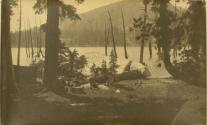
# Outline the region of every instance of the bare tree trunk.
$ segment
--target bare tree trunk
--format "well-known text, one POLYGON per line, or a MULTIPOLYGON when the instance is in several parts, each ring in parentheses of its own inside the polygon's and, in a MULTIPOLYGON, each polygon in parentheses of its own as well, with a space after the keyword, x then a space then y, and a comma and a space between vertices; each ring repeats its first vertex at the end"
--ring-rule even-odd
POLYGON ((30 41, 29 30, 28 32, 29 28, 26 32, 27 34, 27 43, 28 47, 27 45, 28 57, 30 58, 31 57, 31 53, 30 48, 31 50, 30 45, 31 45, 30 41))
POLYGON ((144 48, 145 44, 144 46, 145 42, 145 38, 146 28, 147 14, 147 4, 145 4, 145 11, 144 22, 144 26, 142 27, 144 27, 143 31, 144 33, 143 37, 141 41, 141 45, 140 56, 140 63, 144 64, 142 63, 144 63, 143 59, 144 53, 144 48))
POLYGON ((109 19, 111 28, 111 32, 113 45, 114 53, 116 58, 117 58, 117 54, 116 47, 115 39, 114 35, 113 24, 110 12, 108 10, 109 19))
POLYGON ((142 39, 141 44, 140 57, 140 63, 144 64, 142 63, 144 63, 143 59, 144 51, 144 39, 143 41, 142 39))
POLYGON ((121 8, 122 18, 123 24, 124 38, 124 49, 125 55, 125 59, 128 59, 127 49, 126 46, 127 46, 126 43, 127 45, 126 36, 126 32, 125 23, 123 11, 121 8))
MULTIPOLYGON (((39 45, 40 43, 40 50, 39 50, 42 57, 44 57, 44 55, 42 51, 43 44, 42 39, 42 35, 41 28, 39 28, 39 34, 40 40, 39 38, 40 42, 39 45)), ((41 20, 40 23, 41 25, 41 20)))
POLYGON ((105 56, 109 55, 108 54, 108 37, 107 39, 108 35, 107 37, 108 34, 107 33, 108 29, 107 31, 106 21, 105 23, 105 29, 104 33, 105 39, 105 56))
MULTIPOLYGON (((171 64, 170 51, 171 49, 169 43, 170 43, 168 39, 168 34, 167 36, 166 30, 168 27, 168 25, 166 23, 162 22, 160 23, 162 24, 161 31, 163 32, 161 32, 163 36, 161 41, 162 45, 163 56, 163 60, 165 65, 166 70, 173 76, 176 78, 186 77, 184 76, 186 75, 182 73, 174 67, 172 63, 171 64)), ((165 21, 167 17, 166 16, 167 6, 167 2, 162 2, 164 3, 160 3, 160 8, 159 10, 161 19, 163 20, 161 21, 165 21)))
MULTIPOLYGON (((176 45, 175 46, 174 44, 173 55, 175 59, 177 56, 177 50, 176 45)), ((176 9, 177 5, 176 3, 177 1, 176 0, 174 1, 175 3, 175 8, 174 6, 175 10, 174 9, 175 13, 175 22, 177 18, 176 19, 177 15, 177 7, 176 9)), ((175 39, 176 40, 176 36, 177 31, 176 28, 178 27, 175 27, 175 32, 174 33, 175 37, 174 35, 175 39)), ((176 43, 176 42, 175 40, 175 45, 176 43)))
MULTIPOLYGON (((25 40, 25 51, 26 51, 26 55, 28 59, 28 39, 27 39, 27 31, 26 30, 24 31, 24 40, 25 40)), ((25 28, 26 29, 26 28, 25 28)))
POLYGON ((28 27, 24 28, 28 30, 25 30, 25 35, 26 43, 27 57, 30 58, 30 42, 29 31, 28 27))
POLYGON ((185 78, 186 77, 185 74, 184 74, 180 72, 175 68, 171 62, 170 55, 170 49, 168 45, 166 45, 166 42, 163 46, 163 59, 165 66, 165 67, 167 70, 173 77, 178 78, 183 78, 181 77, 185 78))
POLYGON ((35 19, 35 29, 36 43, 36 51, 37 57, 40 57, 39 48, 39 37, 37 24, 36 20, 36 16, 35 19))
POLYGON ((20 19, 19 24, 19 33, 18 46, 17 61, 17 71, 16 76, 17 74, 16 79, 16 81, 19 82, 19 74, 20 74, 19 70, 20 66, 20 62, 21 48, 21 36, 22 36, 21 32, 22 34, 21 30, 21 26, 22 22, 21 24, 22 18, 22 1, 20 0, 19 2, 20 12, 19 21, 20 19))
POLYGON ((160 43, 157 43, 158 53, 157 54, 160 61, 161 59, 162 61, 163 57, 162 51, 160 43))
POLYGON ((1 123, 4 124, 8 124, 9 120, 8 117, 10 112, 10 108, 11 100, 16 94, 17 96, 17 87, 15 83, 13 71, 12 62, 11 46, 10 31, 10 14, 11 10, 10 9, 10 5, 8 0, 2 0, 2 4, 1 27, 1 67, 1 88, 0 86, 1 92, 1 99, 0 97, 1 103, 1 123))
POLYGON ((58 55, 60 43, 59 36, 59 27, 58 29, 59 23, 59 11, 58 0, 50 0, 48 1, 47 2, 47 15, 46 32, 46 37, 45 60, 45 65, 44 82, 45 86, 50 90, 55 90, 55 86, 57 82, 57 75, 58 59, 58 55))
POLYGON ((43 45, 42 38, 42 34, 41 30, 39 30, 40 42, 40 53, 42 57, 44 57, 43 50, 42 52, 42 47, 45 47, 43 45))
POLYGON ((30 22, 28 22, 29 26, 29 35, 30 39, 31 51, 31 56, 33 60, 34 58, 34 54, 33 41, 32 31, 31 27, 30 22))
POLYGON ((149 48, 150 60, 152 57, 152 43, 153 42, 149 41, 149 48))

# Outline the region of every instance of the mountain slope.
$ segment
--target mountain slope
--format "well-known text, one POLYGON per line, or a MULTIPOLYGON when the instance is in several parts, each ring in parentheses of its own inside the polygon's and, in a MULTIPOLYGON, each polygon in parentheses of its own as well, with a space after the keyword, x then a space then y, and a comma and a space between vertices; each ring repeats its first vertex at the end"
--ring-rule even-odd
MULTIPOLYGON (((126 31, 127 46, 132 46, 139 45, 140 42, 135 40, 136 33, 134 32, 129 32, 129 27, 132 25, 133 21, 133 17, 137 18, 143 16, 144 14, 144 6, 142 2, 142 0, 124 0, 92 10, 85 13, 80 14, 81 20, 77 21, 71 21, 68 19, 66 19, 60 22, 61 38, 61 40, 71 47, 72 46, 104 46, 105 40, 105 24, 106 24, 108 32, 109 32, 109 44, 111 44, 111 39, 112 39, 110 30, 109 25, 109 19, 108 12, 110 12, 112 17, 114 28, 115 39, 117 46, 123 46, 123 29, 122 22, 121 9, 122 9, 124 14, 126 27, 127 33, 126 31)), ((18 32, 12 34, 13 41, 11 46, 15 47, 17 46, 17 42, 18 32)), ((148 17, 153 20, 153 13, 151 10, 151 6, 149 3, 148 8, 148 17)), ((171 10, 174 11, 174 6, 170 5, 171 10)), ((35 41, 35 32, 34 32, 33 36, 35 41)), ((36 28, 32 28, 32 31, 35 31, 35 29, 36 28)), ((42 36, 46 36, 43 33, 42 36)), ((24 36, 23 39, 25 39, 24 36)), ((21 45, 24 46, 26 45, 21 45)))
POLYGON ((61 23, 61 28, 63 31, 73 29, 77 29, 85 27, 89 27, 91 25, 96 26, 99 30, 100 28, 103 29, 104 27, 104 23, 107 22, 108 22, 108 10, 111 13, 113 21, 116 26, 122 26, 121 13, 121 8, 123 11, 125 16, 126 22, 126 24, 128 24, 132 22, 132 18, 136 16, 141 16, 143 13, 142 9, 144 9, 144 7, 141 1, 137 0, 125 0, 105 6, 98 8, 82 14, 80 14, 81 19, 80 21, 72 22, 68 20, 63 21, 62 25, 61 23))
MULTIPOLYGON (((144 11, 143 12, 144 7, 142 1, 136 0, 125 0, 105 6, 98 8, 82 14, 80 14, 81 20, 79 21, 73 22, 69 20, 64 20, 61 24, 60 26, 62 34, 62 40, 68 43, 68 45, 77 46, 81 45, 84 46, 99 46, 104 44, 104 32, 105 24, 109 25, 108 15, 108 11, 111 13, 112 19, 114 26, 116 40, 118 45, 121 45, 123 38, 122 20, 121 15, 121 9, 123 10, 125 18, 126 27, 127 31, 132 22, 133 17, 138 17, 142 16, 144 11)), ((148 14, 151 19, 153 15, 149 8, 149 12, 148 14)), ((128 43, 131 44, 136 44, 129 40, 128 43)), ((127 32, 128 39, 130 39, 129 36, 130 38, 129 32, 127 32)))

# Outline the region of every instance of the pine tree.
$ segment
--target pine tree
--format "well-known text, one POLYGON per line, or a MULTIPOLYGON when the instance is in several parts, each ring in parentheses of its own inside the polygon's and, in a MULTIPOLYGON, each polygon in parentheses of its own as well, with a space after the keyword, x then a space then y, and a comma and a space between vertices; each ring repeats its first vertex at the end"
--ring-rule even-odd
POLYGON ((114 33, 114 29, 111 15, 109 11, 108 10, 109 19, 111 30, 111 34, 113 46, 113 49, 115 57, 117 57, 116 45, 114 33))
POLYGON ((103 76, 106 77, 108 75, 107 62, 104 60, 103 59, 101 66, 101 71, 103 76))
POLYGON ((113 77, 113 80, 115 80, 115 77, 117 73, 117 69, 119 66, 117 63, 117 57, 115 55, 114 51, 112 50, 110 55, 110 59, 109 64, 110 65, 109 70, 113 77))
POLYGON ((144 48, 146 40, 149 40, 149 36, 151 31, 152 25, 150 22, 149 24, 147 20, 148 18, 148 14, 147 16, 148 9, 148 5, 150 1, 151 0, 143 0, 144 8, 144 17, 141 17, 137 19, 135 17, 133 20, 133 25, 134 29, 137 29, 142 32, 140 34, 136 36, 136 39, 141 41, 140 57, 139 61, 140 63, 144 63, 144 48))
MULTIPOLYGON (((171 44, 171 40, 173 37, 173 31, 170 27, 170 26, 173 22, 173 13, 172 11, 168 9, 168 4, 170 0, 163 1, 161 0, 153 0, 154 4, 152 5, 156 6, 157 9, 154 9, 154 12, 159 14, 158 15, 157 19, 155 23, 154 34, 153 34, 157 40, 158 47, 160 47, 162 48, 163 54, 163 60, 166 68, 168 72, 174 76, 179 76, 180 74, 181 73, 177 71, 179 70, 176 70, 171 62, 170 57, 171 44)), ((161 48, 157 48, 159 49, 161 48)))
MULTIPOLYGON (((75 8, 71 5, 67 5, 61 0, 36 0, 36 3, 33 8, 34 8, 36 13, 39 14, 44 12, 45 8, 47 9, 47 14, 46 29, 46 33, 45 52, 45 66, 44 81, 45 87, 49 89, 50 90, 55 90, 57 81, 58 57, 58 55, 60 47, 60 41, 59 37, 60 33, 59 28, 59 18, 63 19, 65 18, 69 18, 72 20, 80 19, 80 18, 76 13, 76 8, 75 8)), ((77 1, 79 3, 81 3, 85 0, 74 0, 77 1)))
MULTIPOLYGON (((179 18, 179 22, 177 23, 180 23, 177 28, 170 27, 174 24, 178 22, 174 20, 174 15, 172 11, 168 8, 169 0, 164 1, 162 0, 155 0, 157 9, 155 11, 159 16, 156 21, 155 24, 155 33, 154 35, 162 49, 163 53, 163 60, 166 68, 169 73, 176 78, 178 78, 191 83, 205 83, 205 70, 203 70, 204 72, 203 73, 197 70, 204 69, 205 69, 205 65, 204 64, 206 63, 205 58, 206 45, 205 41, 206 37, 205 32, 206 34, 205 24, 206 26, 205 17, 205 2, 199 1, 192 1, 190 2, 190 6, 186 12, 179 18), (190 55, 194 60, 190 63, 186 63, 185 61, 181 63, 173 62, 171 60, 171 50, 175 48, 172 46, 173 40, 174 35, 174 31, 176 31, 176 45, 179 45, 181 49, 182 46, 184 49, 186 45, 183 45, 183 38, 188 40, 185 44, 189 45, 191 50, 189 50, 191 54, 189 55, 182 55, 182 58, 185 57, 189 60, 190 55), (199 67, 200 60, 199 62, 200 59, 204 62, 199 67), (202 54, 203 59, 199 58, 202 54), (175 30, 179 28, 181 30, 175 30), (193 77, 189 78, 189 75, 193 77)), ((182 53, 186 53, 185 49, 182 53)))
POLYGON ((16 0, 2 0, 1 7, 2 11, 1 28, 1 53, 1 61, 2 59, 1 66, 1 98, 2 96, 1 101, 2 102, 4 103, 1 103, 1 123, 4 124, 9 124, 8 117, 9 109, 11 108, 7 108, 10 106, 12 97, 15 97, 13 96, 17 95, 17 87, 15 83, 13 71, 12 62, 11 46, 10 31, 10 15, 12 15, 13 14, 11 9, 12 7, 17 5, 16 0))

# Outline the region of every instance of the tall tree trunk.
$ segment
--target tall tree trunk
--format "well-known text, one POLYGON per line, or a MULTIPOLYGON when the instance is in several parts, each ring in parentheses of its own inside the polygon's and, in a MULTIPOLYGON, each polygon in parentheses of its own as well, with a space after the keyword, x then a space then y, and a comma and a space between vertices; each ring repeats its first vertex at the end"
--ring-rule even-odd
POLYGON ((152 43, 153 42, 149 41, 149 48, 150 60, 152 57, 152 43))
POLYGON ((17 74, 16 79, 16 81, 19 82, 19 74, 20 74, 19 70, 20 66, 20 62, 21 48, 21 35, 22 37, 21 32, 22 34, 21 30, 21 26, 22 22, 21 23, 22 19, 21 21, 22 17, 22 2, 23 1, 19 0, 19 5, 20 9, 19 13, 20 11, 19 22, 19 33, 18 46, 17 61, 17 71, 16 76, 17 74))
POLYGON ((106 21, 105 23, 105 29, 104 33, 105 41, 105 56, 109 55, 108 54, 108 30, 106 25, 106 21))
MULTIPOLYGON (((176 24, 175 26, 174 36, 175 38, 175 44, 174 42, 175 46, 174 44, 173 55, 175 59, 177 56, 177 47, 176 43, 177 43, 176 39, 177 35, 176 37, 177 31, 176 27, 177 28, 176 24)), ((175 21, 177 21, 177 6, 176 2, 178 1, 175 0, 174 3, 174 7, 175 11, 174 9, 175 15, 174 14, 175 17, 175 21)))
POLYGON ((114 35, 113 24, 110 12, 108 11, 109 18, 111 29, 112 40, 113 44, 113 49, 115 50, 113 50, 116 58, 117 58, 117 54, 116 47, 115 39, 114 35))
POLYGON ((27 31, 25 29, 24 34, 25 46, 26 53, 27 59, 29 57, 28 54, 28 42, 27 35, 27 31))
POLYGON ((144 63, 143 56, 144 56, 144 52, 145 40, 146 28, 147 14, 147 4, 145 4, 145 13, 144 20, 144 24, 143 28, 144 26, 143 33, 144 33, 143 37, 141 41, 141 45, 140 56, 140 63, 144 63))
POLYGON ((30 58, 31 57, 31 53, 30 48, 31 50, 30 45, 31 45, 30 42, 30 35, 28 30, 26 31, 27 35, 27 45, 28 57, 30 58))
POLYGON ((170 47, 170 43, 168 38, 168 34, 166 33, 166 29, 167 29, 169 24, 168 24, 165 22, 163 22, 167 20, 165 19, 169 17, 166 17, 167 6, 167 2, 165 1, 162 2, 160 2, 160 6, 159 10, 161 23, 161 28, 160 28, 162 36, 163 36, 161 40, 163 55, 163 59, 165 66, 166 70, 173 76, 178 78, 185 77, 185 75, 177 70, 177 68, 175 68, 171 62, 170 53, 171 48, 170 47))
POLYGON ((127 43, 126 38, 126 34, 125 21, 123 11, 121 8, 122 18, 123 24, 124 38, 124 49, 125 55, 125 59, 128 59, 127 48, 126 49, 127 44, 126 41, 127 43))
MULTIPOLYGON (((42 52, 42 47, 44 47, 42 40, 42 32, 40 27, 39 29, 39 36, 40 40, 39 38, 40 42, 39 44, 40 46, 40 50, 39 50, 42 57, 44 57, 43 50, 42 52)), ((41 26, 41 19, 39 22, 41 26)))
POLYGON ((39 37, 37 24, 36 17, 35 18, 35 32, 36 40, 35 38, 36 42, 36 52, 38 59, 40 57, 39 48, 39 37))
MULTIPOLYGON (((28 30, 25 30, 26 43, 26 47, 28 58, 30 58, 30 42, 29 31, 28 27, 27 25, 25 29, 28 29, 28 30)), ((26 25, 26 24, 25 23, 25 25, 26 25)))
POLYGON ((55 85, 57 82, 57 75, 58 59, 58 55, 60 42, 59 37, 59 27, 58 29, 59 23, 59 9, 58 0, 48 0, 47 3, 47 19, 46 28, 46 36, 45 60, 45 70, 44 79, 44 83, 49 90, 55 90, 55 85))
POLYGON ((32 31, 31 26, 29 21, 28 20, 29 28, 29 34, 30 38, 31 52, 31 56, 33 60, 34 58, 34 54, 33 41, 32 31))
POLYGON ((162 61, 163 57, 161 46, 159 41, 157 44, 158 53, 157 54, 160 61, 161 59, 162 61))
POLYGON ((144 53, 144 40, 142 40, 141 43, 140 56, 140 63, 142 63, 143 65, 144 61, 143 59, 144 53))
POLYGON ((17 91, 14 79, 12 63, 11 49, 10 32, 10 8, 9 1, 7 0, 2 0, 2 4, 1 26, 1 53, 1 88, 0 86, 1 92, 1 116, 1 123, 4 124, 8 124, 8 115, 10 111, 9 110, 10 105, 9 101, 11 101, 12 97, 17 94, 17 91))
POLYGON ((164 44, 163 47, 163 59, 165 66, 166 70, 173 76, 176 77, 180 77, 181 74, 177 71, 171 62, 170 55, 170 49, 168 45, 164 44))
POLYGON ((39 44, 40 46, 40 50, 39 51, 42 57, 44 57, 44 55, 42 51, 43 44, 42 39, 42 33, 40 28, 39 33, 40 40, 39 38, 40 42, 39 44))

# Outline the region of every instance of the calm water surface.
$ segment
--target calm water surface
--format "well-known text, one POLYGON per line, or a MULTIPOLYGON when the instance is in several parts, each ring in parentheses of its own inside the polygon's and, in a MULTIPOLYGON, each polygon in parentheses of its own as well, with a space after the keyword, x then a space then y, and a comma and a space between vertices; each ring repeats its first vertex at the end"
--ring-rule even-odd
MULTIPOLYGON (((93 63, 97 65, 100 65, 103 60, 109 61, 109 57, 106 57, 105 54, 105 48, 103 47, 71 47, 71 49, 75 49, 78 51, 79 55, 85 55, 88 61, 88 64, 86 68, 89 68, 93 63)), ((154 77, 158 78, 163 77, 168 77, 170 76, 165 69, 163 64, 161 68, 157 67, 158 64, 161 63, 158 59, 157 55, 156 54, 157 52, 154 48, 153 51, 153 57, 151 60, 149 57, 149 53, 148 48, 145 48, 144 53, 144 61, 148 66, 151 72, 153 78, 154 77)), ((129 47, 127 48, 129 59, 125 59, 124 50, 124 48, 122 47, 117 47, 118 63, 120 65, 119 70, 119 72, 121 72, 126 64, 131 60, 132 61, 138 65, 139 65, 139 59, 140 47, 129 47)), ((31 64, 32 60, 31 58, 27 58, 26 53, 26 49, 22 47, 21 52, 20 61, 20 65, 24 66, 28 66, 31 64)), ((12 48, 12 54, 13 64, 16 65, 17 63, 17 48, 12 48)), ((108 48, 108 54, 109 56, 112 49, 113 48, 108 48)))

